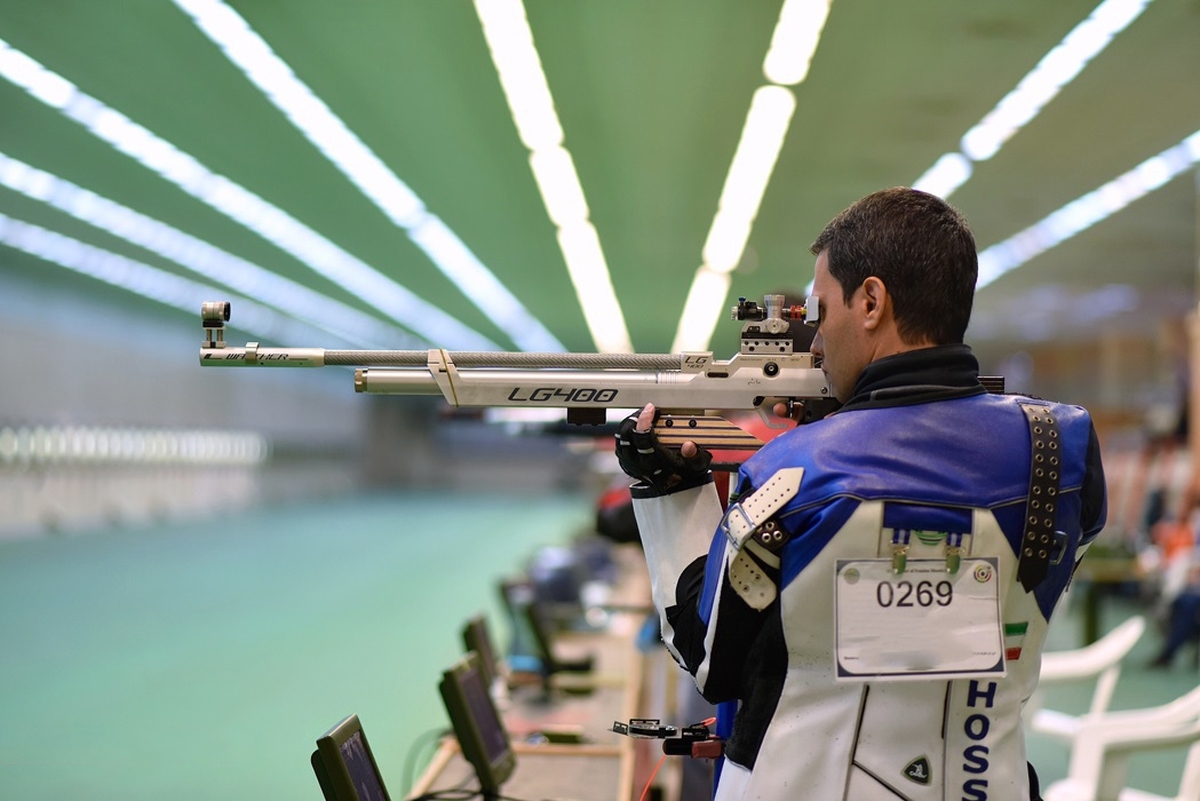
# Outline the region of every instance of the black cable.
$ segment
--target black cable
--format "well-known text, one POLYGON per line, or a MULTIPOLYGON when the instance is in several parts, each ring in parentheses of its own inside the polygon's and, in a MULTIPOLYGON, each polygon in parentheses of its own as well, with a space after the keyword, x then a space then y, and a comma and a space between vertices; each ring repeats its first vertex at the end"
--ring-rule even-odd
POLYGON ((479 790, 452 789, 434 790, 408 800, 411 801, 464 801, 478 796, 482 797, 483 793, 479 790))
POLYGON ((438 790, 432 790, 408 801, 430 801, 434 799, 457 801, 463 801, 477 796, 481 797, 485 796, 481 788, 468 790, 465 786, 479 778, 472 771, 455 786, 438 790))
POLYGON ((489 801, 525 801, 527 800, 503 795, 485 796, 481 788, 468 790, 461 786, 476 778, 473 774, 463 781, 456 787, 432 791, 407 800, 410 801, 463 801, 476 797, 485 798, 489 801))
POLYGON ((405 759, 404 772, 402 779, 406 794, 410 792, 415 781, 415 773, 419 749, 429 741, 435 742, 450 734, 452 730, 444 727, 429 730, 419 735, 410 747, 405 759))

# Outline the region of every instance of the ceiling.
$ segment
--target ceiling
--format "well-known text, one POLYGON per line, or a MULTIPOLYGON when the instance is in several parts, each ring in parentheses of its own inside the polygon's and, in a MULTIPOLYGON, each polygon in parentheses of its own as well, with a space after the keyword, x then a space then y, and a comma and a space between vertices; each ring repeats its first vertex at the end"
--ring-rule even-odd
MULTIPOLYGON (((524 0, 528 21, 633 346, 639 352, 669 352, 755 89, 764 85, 763 61, 780 11, 780 0, 704 3, 687 0, 524 0)), ((475 8, 468 0, 228 1, 297 76, 422 200, 545 328, 568 350, 596 350, 500 84, 475 8)), ((913 184, 1096 7, 1097 0, 924 0, 908 3, 835 0, 806 80, 792 88, 797 106, 733 281, 730 298, 804 289, 813 272, 809 244, 832 215, 879 187, 913 184)), ((176 6, 166 0, 0 2, 0 39, 206 166, 249 190, 504 349, 518 349, 512 336, 482 313, 405 233, 348 181, 176 6)), ((949 198, 971 222, 981 250, 1008 238, 1200 130, 1200 0, 1156 0, 992 158, 975 164, 973 176, 949 198)), ((1192 168, 1108 218, 980 289, 969 339, 982 352, 999 355, 1037 341, 1094 338, 1107 331, 1136 336, 1193 307, 1197 248, 1196 185, 1192 168)), ((264 238, 193 197, 8 80, 0 80, 0 154, 57 176, 371 315, 383 317, 372 305, 264 238)), ((170 272, 197 278, 178 264, 11 189, 0 187, 0 213, 170 272)), ((195 313, 153 311, 154 303, 11 247, 0 246, 0 278, 45 282, 195 326, 195 313)), ((733 322, 721 322, 712 339, 717 356, 736 334, 733 322)))

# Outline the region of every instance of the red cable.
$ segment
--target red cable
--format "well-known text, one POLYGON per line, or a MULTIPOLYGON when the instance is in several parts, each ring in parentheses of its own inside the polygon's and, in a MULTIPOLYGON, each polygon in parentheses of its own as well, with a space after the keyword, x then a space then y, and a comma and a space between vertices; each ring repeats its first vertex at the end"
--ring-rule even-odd
POLYGON ((655 767, 647 781, 646 785, 638 801, 645 801, 648 795, 655 777, 658 771, 666 760, 666 754, 664 754, 655 767))
MULTIPOLYGON (((638 801, 645 801, 648 795, 658 771, 664 763, 667 755, 665 753, 657 764, 649 777, 641 795, 638 801)), ((700 725, 709 726, 716 722, 716 717, 711 717, 702 721, 700 725)))

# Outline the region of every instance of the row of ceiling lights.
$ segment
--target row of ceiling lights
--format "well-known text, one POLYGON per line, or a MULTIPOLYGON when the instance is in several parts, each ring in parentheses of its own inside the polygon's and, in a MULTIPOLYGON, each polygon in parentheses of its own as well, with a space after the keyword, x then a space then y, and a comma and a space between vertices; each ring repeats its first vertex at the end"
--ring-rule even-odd
MULTIPOLYGON (((495 349, 495 345, 255 195, 220 175, 0 40, 0 74, 112 145, 277 245, 432 342, 464 349, 495 349)), ((516 300, 461 242, 292 72, 232 9, 219 0, 174 0, 289 119, 377 205, 524 350, 562 350, 561 346, 516 300)), ((757 90, 725 183, 672 349, 704 349, 723 313, 732 272, 740 259, 796 105, 790 86, 804 81, 829 10, 829 0, 785 0, 763 67, 769 83, 757 90)), ((476 0, 476 6, 522 141, 530 150, 531 168, 559 234, 560 244, 598 351, 631 350, 596 230, 588 219, 587 204, 563 136, 520 0, 476 0)), ((962 152, 945 155, 913 185, 947 197, 970 176, 970 162, 988 158, 1146 8, 1150 0, 1105 0, 962 140, 962 152)), ((1199 159, 1195 136, 1059 210, 1031 228, 981 253, 981 286, 1161 185, 1199 159)), ((301 319, 330 321, 344 340, 374 343, 394 332, 347 307, 325 306, 314 315, 315 293, 219 250, 139 214, 136 225, 111 226, 95 216, 89 222, 127 237, 133 227, 153 226, 177 246, 158 253, 260 298, 301 319), (204 254, 199 262, 179 261, 183 251, 204 254)), ((76 191, 96 199, 92 206, 131 220, 138 214, 64 182, 56 196, 76 191)), ((0 176, 39 174, 41 182, 60 180, 0 155, 0 176)))

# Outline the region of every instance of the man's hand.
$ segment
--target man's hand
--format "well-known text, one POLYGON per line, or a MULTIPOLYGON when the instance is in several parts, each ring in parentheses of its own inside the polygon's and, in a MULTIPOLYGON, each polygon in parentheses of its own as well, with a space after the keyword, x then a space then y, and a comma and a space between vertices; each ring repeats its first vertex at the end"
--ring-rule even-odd
POLYGON ((646 482, 663 492, 697 484, 707 475, 712 459, 711 453, 698 447, 692 442, 684 442, 679 451, 670 450, 661 444, 652 430, 656 412, 654 404, 648 404, 642 410, 628 417, 620 423, 616 436, 616 454, 622 470, 629 476, 646 482))

